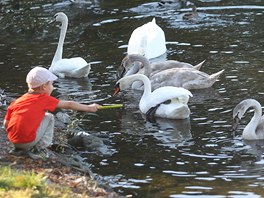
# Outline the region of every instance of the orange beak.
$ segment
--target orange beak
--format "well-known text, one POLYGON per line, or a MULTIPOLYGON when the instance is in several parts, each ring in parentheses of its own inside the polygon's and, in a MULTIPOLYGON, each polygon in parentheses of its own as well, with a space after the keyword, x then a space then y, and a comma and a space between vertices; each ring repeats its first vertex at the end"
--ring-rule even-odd
POLYGON ((120 92, 119 84, 118 83, 115 87, 115 90, 113 96, 114 96, 120 92))

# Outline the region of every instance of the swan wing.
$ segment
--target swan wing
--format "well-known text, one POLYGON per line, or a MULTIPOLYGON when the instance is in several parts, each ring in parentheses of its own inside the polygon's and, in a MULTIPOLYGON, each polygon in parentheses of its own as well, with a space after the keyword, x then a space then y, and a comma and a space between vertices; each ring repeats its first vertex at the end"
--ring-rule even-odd
POLYGON ((160 105, 158 109, 157 107, 156 114, 156 116, 159 117, 167 118, 172 119, 184 119, 189 117, 190 115, 190 110, 187 104, 172 103, 168 105, 164 104, 160 105))
POLYGON ((75 77, 79 78, 80 77, 84 77, 88 75, 90 71, 90 64, 87 63, 83 58, 79 57, 75 57, 75 58, 66 59, 62 59, 52 64, 50 68, 48 69, 52 72, 58 75, 63 74, 66 76, 71 77, 75 77))
POLYGON ((217 76, 209 75, 204 72, 199 71, 195 69, 189 68, 171 68, 173 69, 169 69, 161 71, 150 77, 150 80, 152 85, 152 89, 156 89, 163 86, 168 86, 183 87, 187 89, 199 89, 211 87, 212 85, 223 71, 219 71, 222 72, 217 76))
POLYGON ((129 40, 128 45, 127 53, 130 54, 140 54, 145 56, 145 57, 149 59, 157 57, 165 53, 166 51, 166 46, 165 41, 166 43, 164 31, 156 24, 155 20, 150 22, 149 22, 137 28, 133 31, 129 40))
POLYGON ((147 34, 148 36, 146 49, 145 56, 149 59, 151 59, 160 56, 165 53, 166 53, 166 41, 164 31, 154 22, 149 22, 148 25, 147 34))
POLYGON ((192 96, 191 92, 183 88, 177 87, 171 87, 167 86, 169 87, 162 87, 158 89, 151 93, 148 97, 143 100, 140 100, 140 107, 143 113, 145 113, 151 108, 161 104, 165 102, 170 100, 170 103, 187 104, 188 100, 189 100, 189 96, 192 96))
POLYGON ((262 137, 258 139, 264 139, 264 116, 262 116, 257 126, 256 131, 256 136, 258 137, 262 137))
POLYGON ((152 87, 156 89, 156 88, 164 86, 168 86, 183 87, 183 86, 186 82, 190 82, 190 81, 198 83, 203 80, 207 79, 210 76, 207 74, 194 69, 178 68, 172 68, 170 69, 164 70, 157 73, 150 77, 150 82, 151 80, 152 87))
POLYGON ((136 54, 145 55, 145 46, 147 42, 146 41, 147 38, 145 25, 144 25, 135 29, 132 33, 128 42, 128 46, 127 51, 128 54, 136 54))
POLYGON ((150 76, 152 76, 156 74, 161 71, 173 68, 194 68, 193 65, 192 65, 188 63, 178 61, 174 60, 166 60, 168 61, 156 62, 151 64, 151 71, 152 71, 150 76))
POLYGON ((87 77, 90 72, 91 67, 90 64, 87 64, 87 65, 81 68, 78 68, 74 70, 67 75, 65 75, 69 77, 78 78, 87 77))
POLYGON ((192 98, 192 93, 188 90, 184 88, 180 87, 179 87, 165 86, 167 87, 162 87, 152 92, 150 95, 151 98, 155 98, 154 105, 155 103, 157 104, 162 103, 168 100, 175 100, 175 102, 184 103, 186 103, 186 101, 181 101, 178 99, 183 98, 187 98, 189 99, 190 95, 192 98))

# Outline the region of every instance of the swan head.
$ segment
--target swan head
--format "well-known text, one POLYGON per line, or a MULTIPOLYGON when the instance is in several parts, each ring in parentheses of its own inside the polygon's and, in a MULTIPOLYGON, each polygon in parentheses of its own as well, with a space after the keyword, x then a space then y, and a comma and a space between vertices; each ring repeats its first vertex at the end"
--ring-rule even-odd
POLYGON ((118 81, 115 86, 115 88, 113 96, 114 96, 120 92, 121 91, 120 87, 120 83, 118 81))
POLYGON ((122 60, 121 65, 122 66, 127 69, 128 68, 129 68, 134 65, 132 64, 135 62, 139 62, 141 63, 141 67, 143 67, 142 62, 147 60, 143 55, 135 54, 129 54, 122 60))
POLYGON ((141 69, 145 66, 142 63, 142 59, 143 61, 145 57, 137 54, 129 54, 123 59, 120 66, 118 67, 116 75, 118 80, 119 79, 122 78, 122 77, 130 75, 135 74, 141 69))
POLYGON ((135 64, 134 62, 130 68, 128 68, 121 66, 117 69, 117 79, 119 79, 125 76, 127 76, 135 74, 141 69, 141 64, 137 62, 135 62, 135 64))
POLYGON ((125 81, 124 78, 122 78, 118 81, 117 82, 115 85, 115 88, 113 96, 117 95, 117 94, 123 90, 127 89, 132 83, 128 82, 130 81, 125 81))
POLYGON ((60 22, 63 23, 68 21, 68 18, 66 14, 62 12, 59 12, 55 14, 54 17, 54 18, 49 24, 56 22, 60 22))
POLYGON ((139 80, 143 80, 147 78, 145 75, 141 74, 136 74, 134 75, 126 76, 118 80, 115 85, 115 90, 113 96, 114 96, 119 93, 119 92, 129 88, 132 84, 135 81, 139 80))
POLYGON ((237 128, 239 123, 243 116, 250 107, 254 107, 261 109, 261 106, 259 102, 253 99, 248 99, 241 101, 233 110, 233 130, 234 132, 237 128))
POLYGON ((113 96, 117 95, 119 92, 127 88, 129 86, 125 83, 124 78, 122 78, 116 82, 113 96))
POLYGON ((125 75, 126 71, 126 67, 125 66, 128 59, 126 55, 125 59, 124 57, 120 65, 117 70, 116 75, 117 79, 119 79, 123 77, 125 75))
POLYGON ((245 100, 241 102, 233 109, 233 123, 232 128, 233 132, 237 130, 238 126, 239 123, 242 118, 242 117, 245 113, 245 112, 247 109, 245 105, 245 104, 247 100, 245 100))
POLYGON ((239 117, 239 113, 238 113, 234 116, 233 117, 232 131, 235 132, 237 130, 238 126, 239 123, 241 119, 239 117))

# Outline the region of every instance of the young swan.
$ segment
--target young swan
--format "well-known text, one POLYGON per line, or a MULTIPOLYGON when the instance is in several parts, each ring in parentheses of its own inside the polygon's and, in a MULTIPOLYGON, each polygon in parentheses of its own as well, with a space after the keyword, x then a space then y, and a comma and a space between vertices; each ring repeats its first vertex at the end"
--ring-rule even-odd
POLYGON ((234 119, 233 128, 233 132, 237 129, 239 122, 248 109, 252 107, 254 110, 254 114, 252 118, 249 123, 248 123, 244 129, 242 134, 242 138, 248 140, 255 140, 264 139, 264 118, 262 115, 262 111, 261 106, 259 102, 253 99, 247 99, 242 101, 234 108, 233 113, 233 121, 234 119))
POLYGON ((201 67, 205 61, 205 60, 198 64, 194 66, 188 63, 175 60, 171 60, 161 61, 152 63, 151 64, 147 58, 141 55, 137 54, 128 54, 123 59, 120 66, 118 67, 117 72, 117 77, 118 79, 124 76, 130 75, 133 74, 144 74, 149 77, 150 77, 164 70, 170 69, 173 68, 192 68, 198 70, 200 70, 201 67))
MULTIPOLYGON (((117 77, 127 76, 136 73, 141 73, 141 69, 143 68, 143 72, 150 79, 152 91, 160 87, 167 86, 182 87, 189 90, 198 89, 202 89, 211 87, 215 83, 218 78, 224 71, 224 69, 216 73, 209 75, 207 73, 197 70, 202 66, 203 62, 195 66, 193 66, 187 63, 183 63, 179 62, 177 64, 174 60, 172 65, 170 61, 158 62, 151 65, 149 61, 146 57, 136 54, 131 54, 133 55, 128 55, 123 59, 122 64, 123 66, 119 67, 117 71, 117 77), (154 72, 153 66, 155 66, 155 69, 159 66, 158 68, 164 68, 154 72), (138 62, 140 64, 134 64, 138 62)), ((133 89, 142 90, 143 86, 141 82, 135 82, 132 86, 133 89)))
POLYGON ((146 114, 147 118, 150 118, 154 116, 159 117, 173 119, 184 119, 190 117, 190 110, 187 104, 190 96, 192 96, 191 92, 183 88, 168 86, 162 87, 155 90, 151 93, 151 85, 149 79, 145 75, 141 74, 135 74, 128 76, 124 77, 117 82, 115 86, 115 90, 114 95, 123 90, 129 88, 134 81, 142 81, 144 87, 144 91, 139 103, 139 108, 142 113, 146 114))

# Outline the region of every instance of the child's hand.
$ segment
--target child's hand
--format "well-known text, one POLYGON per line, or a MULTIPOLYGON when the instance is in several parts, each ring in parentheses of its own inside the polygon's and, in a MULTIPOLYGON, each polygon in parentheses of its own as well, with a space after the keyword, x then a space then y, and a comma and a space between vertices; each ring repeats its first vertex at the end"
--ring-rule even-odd
POLYGON ((89 106, 89 111, 92 112, 96 112, 101 106, 101 105, 94 103, 87 106, 89 106))

